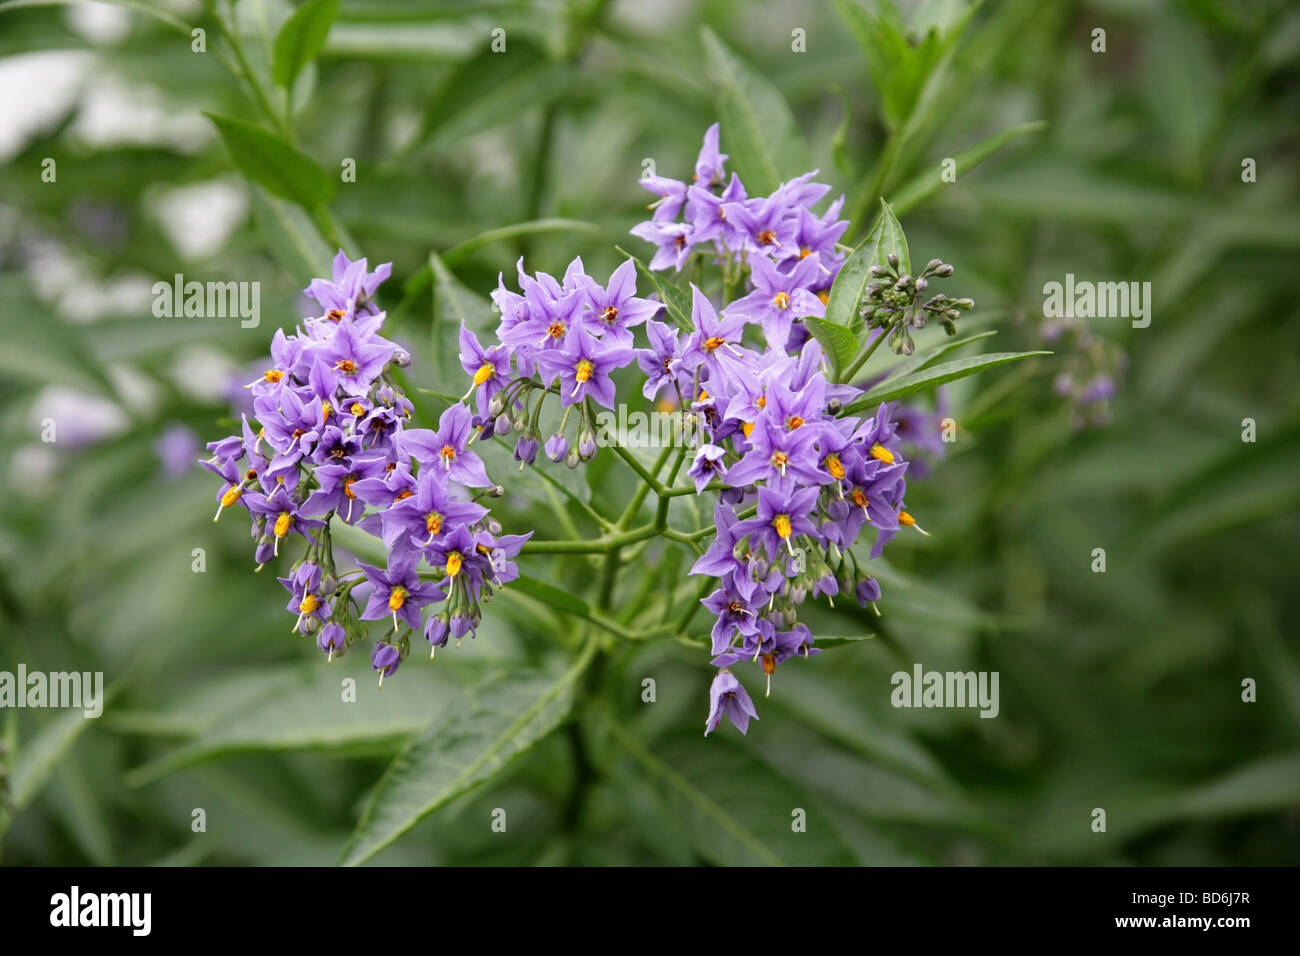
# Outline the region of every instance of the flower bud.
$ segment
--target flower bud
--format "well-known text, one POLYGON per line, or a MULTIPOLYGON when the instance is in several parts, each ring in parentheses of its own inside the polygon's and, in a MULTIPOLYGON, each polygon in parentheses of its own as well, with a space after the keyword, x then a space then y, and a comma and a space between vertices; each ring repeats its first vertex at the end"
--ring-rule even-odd
POLYGON ((517 441, 514 450, 514 459, 530 465, 534 464, 539 446, 538 439, 535 432, 523 434, 517 441))
POLYGON ((406 368, 410 366, 412 362, 412 357, 409 352, 401 348, 397 348, 394 352, 391 362, 397 367, 402 368, 406 368))
POLYGON ((548 439, 545 445, 545 452, 546 456, 550 461, 558 463, 565 458, 569 450, 569 444, 565 435, 561 433, 552 436, 548 439))
POLYGON ((578 447, 579 455, 583 460, 588 460, 594 457, 597 452, 597 446, 594 433, 590 429, 586 429, 580 434, 578 447))
POLYGON ((887 256, 887 261, 890 267, 894 269, 898 268, 900 260, 898 254, 890 252, 887 256))
POLYGON ((497 416, 494 420, 494 433, 500 436, 504 436, 509 434, 512 428, 512 422, 508 411, 497 416))
POLYGON ((494 419, 501 415, 505 407, 504 392, 498 392, 489 401, 487 414, 494 419))
POLYGON ((566 467, 573 469, 577 467, 581 461, 578 450, 576 447, 570 449, 564 460, 566 467))

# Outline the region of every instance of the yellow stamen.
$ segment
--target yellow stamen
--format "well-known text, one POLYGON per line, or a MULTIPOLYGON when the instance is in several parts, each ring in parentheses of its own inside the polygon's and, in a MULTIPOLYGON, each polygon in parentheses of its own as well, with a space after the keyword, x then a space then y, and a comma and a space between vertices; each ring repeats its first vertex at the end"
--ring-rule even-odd
POLYGON ((618 308, 614 306, 610 306, 603 310, 600 315, 600 319, 608 324, 613 324, 617 319, 619 312, 618 308))
POLYGON ((915 518, 906 511, 900 511, 898 515, 898 520, 901 526, 913 526, 925 536, 930 536, 929 533, 916 524, 915 518))
POLYGON ((243 492, 242 488, 238 486, 233 486, 221 497, 221 505, 224 507, 233 505, 241 496, 243 492))
POLYGON ((263 372, 263 379, 268 382, 273 383, 278 383, 283 378, 284 372, 276 369, 271 369, 263 372))
POLYGON ((786 422, 787 428, 792 431, 806 424, 806 420, 801 417, 796 415, 797 416, 790 416, 786 422))
POLYGON ((354 402, 349 409, 350 413, 355 417, 361 417, 365 412, 365 408, 358 402, 354 402))
POLYGON ((817 296, 824 306, 829 303, 829 292, 824 290, 825 291, 818 292, 817 296))
POLYGON ((316 610, 320 605, 320 601, 316 595, 307 592, 300 602, 300 614, 305 615, 310 614, 316 610))
POLYGON ((799 258, 803 259, 812 253, 812 249, 805 247, 800 248, 799 258))
POLYGON ((592 362, 584 358, 578 362, 575 368, 575 380, 579 383, 584 383, 589 381, 594 370, 594 366, 592 362))
POLYGON ((779 470, 780 474, 784 477, 786 467, 788 463, 788 457, 785 453, 778 451, 773 454, 771 458, 770 463, 779 470))
POLYGON ((742 423, 742 430, 744 434, 747 438, 751 435, 755 427, 753 423, 744 422, 746 423, 742 423))
POLYGON ((484 363, 475 373, 473 377, 473 382, 475 386, 480 386, 495 375, 495 367, 490 363, 484 363))
POLYGON ((445 470, 449 471, 451 463, 456 456, 456 452, 454 448, 448 444, 443 446, 440 452, 440 457, 444 460, 445 470))
POLYGON ((333 410, 329 402, 322 402, 322 420, 327 421, 333 410))
POLYGON ((399 586, 391 590, 388 605, 391 611, 395 612, 401 609, 404 605, 407 594, 406 590, 399 586))
POLYGON ((895 460, 893 453, 877 442, 870 448, 870 456, 887 464, 892 464, 895 460))
POLYGON ((706 339, 703 344, 706 350, 712 352, 726 343, 726 339, 721 337, 714 336, 706 339))
POLYGON ((772 230, 764 230, 758 234, 757 238, 760 245, 764 245, 777 244, 776 233, 772 230))
POLYGON ((334 367, 335 369, 343 372, 346 374, 355 374, 357 367, 355 361, 344 359, 338 362, 334 367))
POLYGON ((778 514, 772 519, 772 524, 778 535, 782 540, 787 539, 791 536, 792 530, 789 514, 778 514))
POLYGON ((426 530, 431 537, 440 533, 442 524, 442 515, 436 512, 431 512, 426 519, 426 530))
POLYGON ((841 480, 845 477, 846 471, 837 454, 832 454, 827 457, 825 462, 828 472, 837 480, 841 480))
POLYGON ((345 315, 344 311, 338 309, 334 309, 327 312, 326 317, 329 321, 340 322, 345 315))
POLYGON ((790 305, 790 298, 787 292, 781 291, 776 294, 773 299, 773 305, 782 310, 788 309, 790 305))
POLYGON ((453 552, 448 555, 446 566, 446 571, 449 578, 454 578, 460 573, 463 563, 463 559, 459 552, 453 552))
POLYGON ((286 536, 289 531, 292 520, 292 515, 286 511, 280 513, 276 520, 273 530, 276 537, 279 538, 286 536))

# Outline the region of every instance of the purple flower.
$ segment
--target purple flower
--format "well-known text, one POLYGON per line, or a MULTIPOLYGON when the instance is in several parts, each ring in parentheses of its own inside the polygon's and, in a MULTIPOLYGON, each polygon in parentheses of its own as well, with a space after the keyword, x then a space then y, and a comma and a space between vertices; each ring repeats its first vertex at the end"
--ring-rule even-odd
POLYGON ((290 534, 298 534, 307 539, 307 531, 324 527, 324 522, 304 516, 299 505, 292 501, 286 488, 281 484, 268 496, 253 491, 242 496, 244 503, 253 514, 264 517, 270 523, 274 541, 273 555, 278 556, 280 540, 290 534))
POLYGON ((421 627, 421 609, 426 605, 443 599, 444 595, 440 583, 420 581, 414 559, 398 560, 390 559, 390 567, 385 571, 363 563, 358 564, 373 587, 364 610, 360 615, 360 620, 381 620, 391 615, 396 632, 400 620, 414 630, 421 627))
POLYGON ((749 695, 744 688, 729 670, 723 669, 718 672, 713 681, 710 690, 710 711, 706 723, 705 737, 718 727, 724 714, 742 734, 746 734, 750 718, 759 719, 749 695))
POLYGON ((632 328, 644 322, 663 308, 663 304, 636 297, 636 265, 633 259, 628 259, 611 275, 608 286, 603 288, 590 279, 586 279, 587 301, 593 315, 589 326, 600 333, 605 341, 612 345, 629 346, 633 343, 632 328))
POLYGON ((479 394, 478 404, 481 412, 485 410, 492 397, 503 389, 511 374, 510 352, 501 344, 484 350, 477 337, 462 323, 459 337, 461 366, 473 381, 465 399, 477 389, 479 394))
POLYGON ((380 672, 379 686, 382 690, 383 678, 395 673, 401 662, 401 654, 398 648, 386 642, 381 641, 376 643, 372 651, 371 660, 372 670, 380 672))
POLYGON ((343 313, 339 319, 359 311, 365 314, 373 314, 377 311, 372 302, 376 290, 391 274, 392 263, 383 263, 373 272, 367 272, 367 260, 363 258, 352 262, 340 248, 332 264, 332 281, 318 278, 312 280, 304 293, 318 302, 327 312, 337 310, 343 313))
POLYGON ((562 347, 538 356, 539 368, 544 381, 551 381, 559 377, 562 405, 566 406, 581 402, 587 395, 591 395, 600 405, 612 409, 615 401, 615 387, 610 375, 613 370, 627 366, 633 359, 636 351, 627 347, 608 345, 575 326, 570 331, 562 347))
POLYGON ((692 464, 687 474, 694 479, 698 495, 702 493, 711 480, 715 478, 725 478, 726 470, 723 460, 725 453, 723 449, 713 444, 704 444, 697 451, 692 464))
POLYGON ((783 546, 786 552, 793 553, 792 539, 802 534, 817 536, 817 529, 810 518, 815 512, 815 505, 821 489, 815 486, 802 488, 790 494, 767 486, 759 488, 756 515, 739 523, 734 531, 749 534, 752 544, 762 544, 769 559, 774 561, 780 556, 783 546))
POLYGON ((761 325, 769 347, 784 350, 789 339, 793 319, 811 316, 822 318, 825 314, 825 306, 818 297, 807 290, 820 276, 820 259, 815 253, 798 261, 789 272, 782 272, 768 259, 762 256, 751 257, 751 280, 755 286, 753 291, 735 303, 735 309, 761 325))
POLYGON ((335 622, 329 622, 318 631, 317 640, 318 646, 323 652, 327 652, 330 663, 337 650, 341 654, 346 646, 346 632, 342 625, 335 622))
POLYGON ((646 378, 642 388, 643 396, 652 401, 665 386, 677 383, 682 367, 682 346, 676 329, 655 320, 648 320, 645 327, 652 348, 637 351, 637 363, 646 378))
POLYGON ((337 373, 339 386, 347 395, 364 396, 392 358, 396 347, 390 342, 372 334, 368 334, 351 322, 340 322, 334 333, 321 347, 319 354, 327 360, 329 367, 337 373))
POLYGON ((436 432, 426 429, 412 429, 401 432, 396 439, 397 448, 401 454, 415 458, 423 468, 433 469, 449 478, 469 487, 489 487, 491 483, 477 454, 467 450, 473 428, 471 411, 464 405, 458 403, 449 407, 442 415, 436 432))
POLYGON ((431 548, 437 538, 459 527, 477 522, 488 514, 488 510, 477 503, 454 500, 449 487, 436 467, 423 468, 416 483, 415 494, 393 504, 380 514, 383 542, 389 553, 408 557, 412 551, 431 548))
POLYGON ((658 271, 672 267, 679 271, 691 254, 696 243, 692 237, 692 228, 689 224, 677 223, 646 222, 636 225, 630 233, 655 245, 657 249, 649 265, 651 269, 658 271))
POLYGON ((701 149, 695 165, 694 182, 707 189, 724 181, 725 175, 723 164, 729 158, 727 154, 721 154, 719 150, 719 142, 720 124, 715 123, 706 131, 701 149))

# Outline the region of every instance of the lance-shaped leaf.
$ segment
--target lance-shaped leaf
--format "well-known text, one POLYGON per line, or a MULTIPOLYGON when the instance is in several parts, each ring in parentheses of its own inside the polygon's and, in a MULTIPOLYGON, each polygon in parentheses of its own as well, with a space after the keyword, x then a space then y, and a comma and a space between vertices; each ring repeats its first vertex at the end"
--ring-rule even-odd
POLYGON ((276 34, 273 51, 272 71, 274 80, 279 86, 289 89, 303 68, 317 56, 323 47, 338 11, 339 0, 308 0, 291 14, 276 34))
POLYGON ((883 382, 867 392, 847 410, 847 414, 855 414, 884 402, 903 398, 916 393, 933 389, 943 384, 998 366, 1033 356, 1052 354, 1046 351, 1030 351, 1017 353, 994 353, 957 360, 921 370, 905 376, 883 382))
MULTIPOLYGON (((843 264, 829 293, 824 321, 847 328, 852 333, 856 347, 864 345, 866 336, 865 324, 859 315, 866 286, 873 280, 869 270, 876 265, 885 266, 890 253, 898 255, 902 272, 910 272, 910 258, 906 237, 890 205, 882 199, 880 214, 870 233, 843 264)), ((816 328, 810 324, 809 329, 816 335, 816 328)), ((837 367, 842 369, 848 362, 842 362, 837 367)))
POLYGON ((245 175, 275 195, 295 202, 307 209, 315 210, 329 202, 334 193, 334 181, 319 164, 274 133, 241 119, 213 113, 205 113, 217 128, 237 168, 245 175))
POLYGON ((592 658, 596 645, 590 640, 569 669, 557 679, 528 674, 496 680, 471 696, 470 702, 446 719, 436 719, 398 755, 375 787, 340 861, 344 865, 358 865, 382 850, 434 811, 484 783, 561 723, 572 705, 574 684, 592 658))
POLYGON ((808 148, 796 124, 793 113, 781 94, 764 75, 752 69, 742 61, 707 27, 702 33, 710 72, 719 90, 718 109, 721 125, 721 146, 730 157, 728 165, 740 175, 751 195, 771 193, 784 180, 811 169, 808 148))

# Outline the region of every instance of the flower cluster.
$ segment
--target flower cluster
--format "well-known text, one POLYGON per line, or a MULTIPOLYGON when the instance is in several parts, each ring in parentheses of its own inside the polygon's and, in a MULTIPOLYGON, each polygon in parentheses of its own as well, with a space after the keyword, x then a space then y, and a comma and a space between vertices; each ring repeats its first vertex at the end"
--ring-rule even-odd
MULTIPOLYGON (((713 680, 706 735, 726 716, 743 732, 757 713, 733 668, 756 663, 770 682, 778 664, 821 652, 797 612, 808 598, 848 596, 873 609, 882 592, 852 549, 870 532, 868 560, 914 520, 904 507, 906 416, 885 403, 863 418, 846 412, 863 390, 830 380, 823 350, 803 321, 825 315, 829 292, 844 262, 842 196, 820 214, 813 211, 830 190, 808 173, 752 198, 736 173, 727 177, 716 124, 706 135, 691 184, 651 175, 640 182, 656 196, 652 218, 631 230, 657 247, 650 269, 721 269, 720 304, 693 282, 667 303, 637 296, 638 263, 630 257, 602 284, 575 258, 560 279, 516 265, 515 289, 501 276, 491 298, 501 318, 490 342, 461 325, 458 354, 469 388, 432 430, 407 427, 412 408, 388 372, 410 358, 378 334, 384 318, 372 299, 386 272, 338 257, 333 281, 316 280, 307 291, 325 311, 290 336, 276 333, 271 366, 251 387, 258 427, 212 444, 209 468, 222 477, 221 508, 239 504, 252 515, 259 563, 278 553, 283 537, 301 535, 308 551, 283 581, 299 633, 315 633, 322 650, 339 654, 358 638, 357 621, 392 619, 392 634, 373 648, 373 669, 391 675, 408 652, 408 634, 420 628, 433 649, 475 630, 481 601, 519 574, 514 562, 529 535, 506 535, 478 499, 504 493, 490 481, 472 443, 515 434, 514 457, 523 469, 544 456, 573 468, 597 454, 597 408, 616 408, 616 380, 636 375, 643 398, 681 410, 676 461, 664 483, 621 448, 616 450, 660 496, 659 518, 647 528, 697 550, 691 573, 704 579, 698 604, 710 612, 713 680), (328 526, 335 517, 380 537, 388 555, 386 570, 367 566, 336 576, 328 526), (671 498, 692 492, 712 498, 714 527, 690 535, 669 531, 664 521, 671 498), (542 411, 553 395, 555 408, 543 439, 542 411), (692 484, 675 487, 682 467, 692 484)), ((951 274, 951 267, 936 261, 919 277, 901 276, 893 259, 875 273, 889 282, 870 286, 865 316, 880 336, 935 317, 947 327, 966 300, 918 300, 930 277, 951 274)))
MULTIPOLYGON (((693 256, 722 267, 725 291, 744 278, 747 293, 719 309, 694 285, 690 330, 677 331, 652 321, 647 325, 653 347, 640 363, 648 375, 647 394, 668 389, 691 396, 690 407, 705 435, 689 470, 699 493, 710 487, 720 491, 714 513, 716 535, 690 571, 717 581, 702 603, 713 615, 711 662, 720 669, 713 683, 706 734, 726 715, 743 733, 757 712, 731 667, 744 662, 759 663, 769 685, 776 666, 792 657, 818 654, 810 629, 797 621, 797 608, 810 597, 851 594, 865 607, 881 597, 878 582, 860 571, 851 549, 868 526, 874 529, 873 559, 902 527, 916 524, 904 506, 906 463, 888 405, 864 420, 841 414, 860 389, 827 381, 821 346, 811 338, 801 319, 824 316, 828 293, 844 260, 837 244, 849 223, 837 220, 843 196, 819 216, 812 208, 830 191, 809 173, 783 184, 768 196, 750 197, 737 174, 726 175, 716 125, 707 132, 691 184, 655 176, 641 181, 656 196, 652 219, 631 230, 658 247, 650 267, 683 269, 693 256), (766 347, 747 346, 746 327, 758 326, 766 347)), ((934 262, 926 276, 900 285, 915 296, 931 274, 949 274, 952 268, 934 262)))
POLYGON ((512 560, 528 536, 501 535, 501 526, 476 499, 498 493, 470 445, 474 435, 469 408, 455 404, 442 415, 437 430, 408 427, 413 406, 393 380, 391 369, 410 365, 410 355, 379 333, 385 318, 373 301, 377 288, 390 274, 390 263, 368 272, 365 258, 352 263, 340 250, 331 280, 315 279, 304 292, 320 306, 320 314, 303 320, 293 334, 275 332, 266 369, 249 386, 256 427, 243 415, 241 433, 208 444, 213 457, 200 463, 223 479, 215 521, 226 508, 241 507, 250 515, 259 571, 295 535, 306 542, 305 552, 281 583, 291 595, 287 609, 296 616, 293 632, 313 636, 330 659, 343 653, 362 636, 360 621, 392 620, 392 633, 373 647, 372 666, 382 677, 392 674, 409 651, 409 634, 421 630, 432 649, 473 633, 480 619, 479 602, 518 573, 512 560), (366 565, 338 574, 329 528, 335 518, 382 538, 387 554, 386 569, 366 565))

